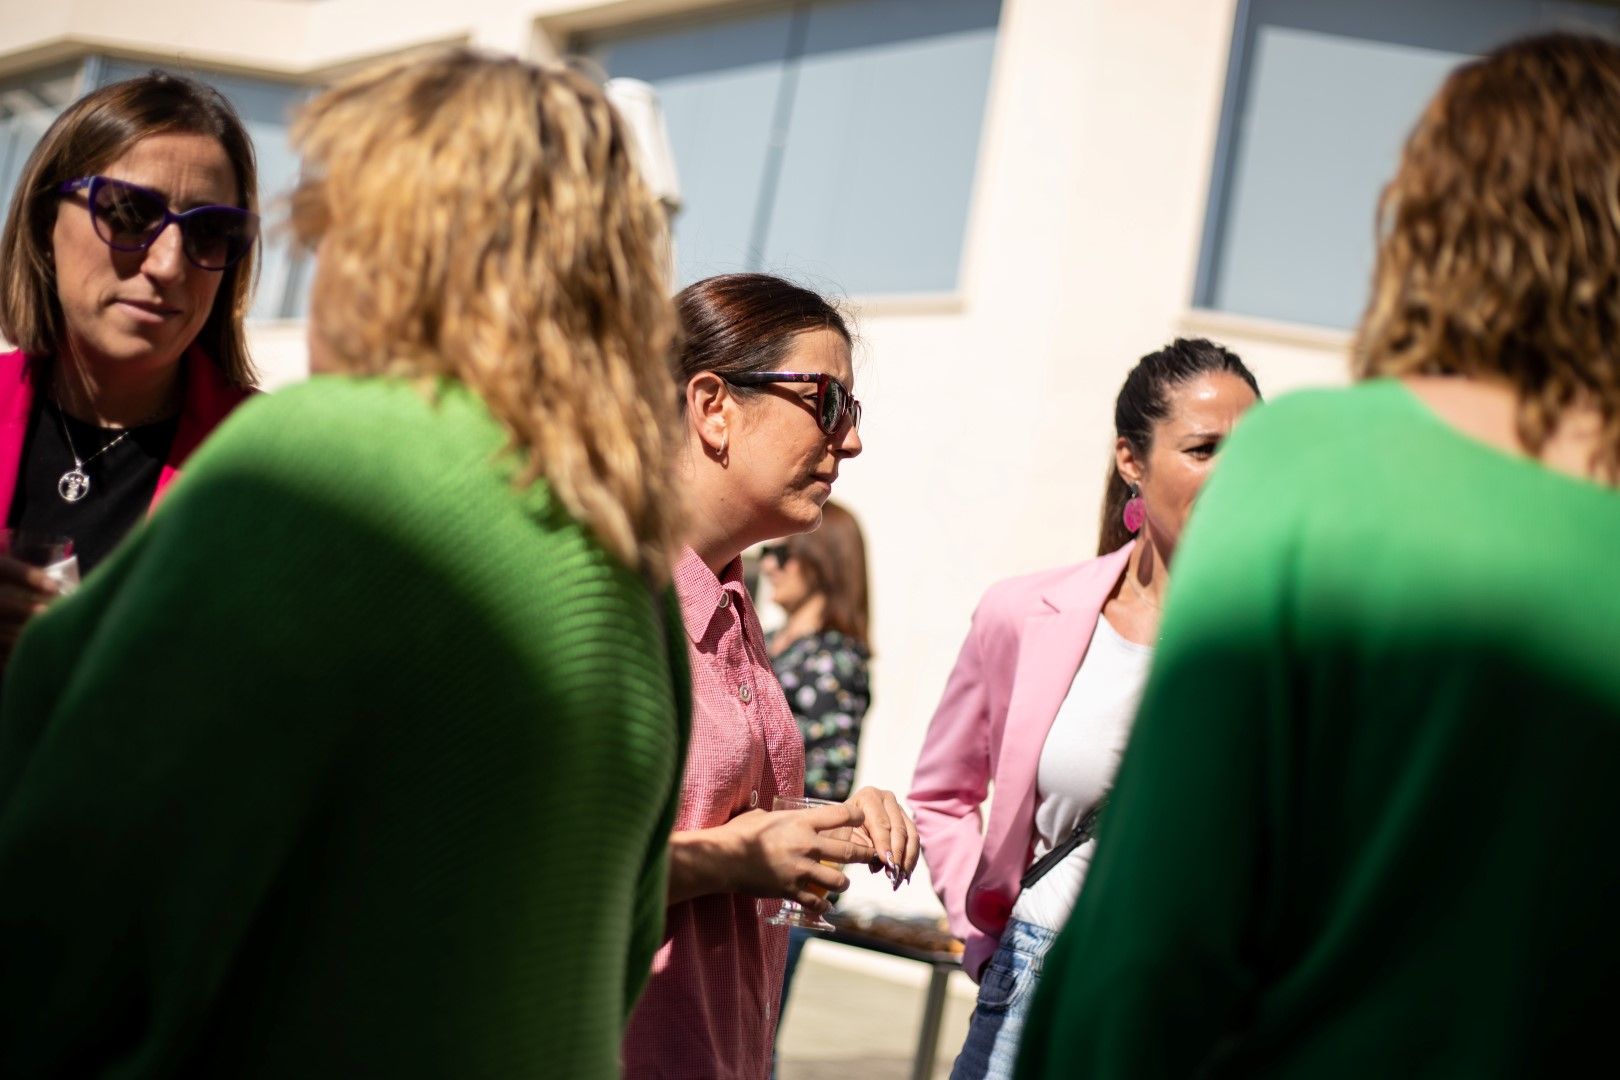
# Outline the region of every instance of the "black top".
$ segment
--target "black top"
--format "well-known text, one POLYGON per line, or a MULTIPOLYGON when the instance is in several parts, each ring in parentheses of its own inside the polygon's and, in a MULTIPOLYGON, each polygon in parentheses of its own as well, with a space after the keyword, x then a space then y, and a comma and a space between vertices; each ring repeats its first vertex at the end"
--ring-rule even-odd
POLYGON ((130 429, 128 435, 101 454, 96 453, 119 437, 122 431, 102 428, 65 415, 42 394, 32 408, 16 488, 7 521, 9 527, 73 539, 81 575, 93 570, 146 515, 178 426, 178 417, 130 429), (64 422, 90 483, 88 491, 78 502, 68 502, 59 495, 60 478, 74 468, 74 453, 64 435, 64 422))

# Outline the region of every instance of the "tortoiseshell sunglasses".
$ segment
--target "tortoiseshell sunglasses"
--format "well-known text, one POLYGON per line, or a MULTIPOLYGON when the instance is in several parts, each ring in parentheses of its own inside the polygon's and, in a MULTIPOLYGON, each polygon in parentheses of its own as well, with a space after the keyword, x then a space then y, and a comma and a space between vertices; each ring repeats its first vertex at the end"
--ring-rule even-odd
POLYGON ((855 429, 859 429, 862 406, 839 380, 828 374, 763 371, 721 377, 733 385, 748 387, 776 383, 812 383, 816 385, 815 411, 819 427, 823 433, 831 435, 839 430, 846 416, 850 418, 855 429))

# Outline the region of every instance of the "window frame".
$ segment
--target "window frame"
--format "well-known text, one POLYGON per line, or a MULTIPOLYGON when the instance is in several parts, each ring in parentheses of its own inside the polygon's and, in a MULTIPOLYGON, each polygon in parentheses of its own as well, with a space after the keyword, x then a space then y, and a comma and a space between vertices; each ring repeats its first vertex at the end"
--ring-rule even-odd
MULTIPOLYGON (((973 163, 968 178, 968 198, 961 224, 961 244, 956 263, 953 287, 938 289, 869 291, 850 291, 840 298, 862 317, 954 315, 967 311, 979 234, 988 203, 986 158, 998 132, 1009 10, 1017 0, 1000 0, 973 163)), ((708 24, 778 12, 837 0, 697 0, 679 11, 634 15, 611 6, 535 18, 533 36, 539 53, 552 56, 587 57, 605 39, 623 36, 674 33, 708 24)), ((601 70, 602 78, 614 74, 601 70)))
MULTIPOLYGON (((1251 59, 1262 24, 1254 17, 1255 0, 1235 0, 1213 150, 1209 167, 1202 225, 1199 230, 1192 293, 1185 322, 1194 326, 1251 326, 1263 337, 1295 343, 1302 342, 1347 341, 1354 335, 1354 325, 1343 327, 1282 316, 1260 315, 1223 308, 1216 303, 1220 257, 1229 239, 1229 226, 1234 195, 1235 154, 1241 134, 1241 111, 1250 94, 1254 74, 1251 59)), ((1575 0, 1580 6, 1610 9, 1620 15, 1620 0, 1575 0)), ((1540 8, 1554 6, 1557 0, 1534 0, 1540 8)), ((1526 28, 1521 33, 1545 32, 1553 26, 1526 28)), ((1368 221, 1372 220, 1373 208, 1368 206, 1368 221)))

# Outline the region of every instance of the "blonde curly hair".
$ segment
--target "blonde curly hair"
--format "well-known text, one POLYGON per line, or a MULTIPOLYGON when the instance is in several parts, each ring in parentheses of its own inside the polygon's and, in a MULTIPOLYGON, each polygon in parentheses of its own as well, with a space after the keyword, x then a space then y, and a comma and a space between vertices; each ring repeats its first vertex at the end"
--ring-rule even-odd
POLYGON ((524 462, 519 485, 545 479, 557 497, 615 556, 658 581, 666 581, 676 548, 675 496, 668 464, 675 425, 670 362, 676 326, 665 278, 667 223, 633 163, 628 133, 598 85, 576 71, 459 49, 375 66, 343 80, 311 101, 296 118, 293 137, 304 155, 305 174, 292 199, 292 227, 303 242, 318 247, 317 285, 310 315, 326 369, 355 374, 458 380, 479 395, 510 436, 510 446, 524 462))
POLYGON ((1593 37, 1556 33, 1512 43, 1451 73, 1408 139, 1399 171, 1383 193, 1379 209, 1380 240, 1371 298, 1357 334, 1352 363, 1357 377, 1439 374, 1507 382, 1516 392, 1518 436, 1530 451, 1538 454, 1573 408, 1595 410, 1603 429, 1592 467, 1612 479, 1620 479, 1620 45, 1593 37))

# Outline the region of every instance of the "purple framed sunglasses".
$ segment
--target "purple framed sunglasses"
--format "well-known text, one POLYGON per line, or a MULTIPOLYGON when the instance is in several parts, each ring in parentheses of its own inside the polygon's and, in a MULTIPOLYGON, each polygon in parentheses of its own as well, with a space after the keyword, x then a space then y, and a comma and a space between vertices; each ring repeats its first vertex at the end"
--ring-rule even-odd
POLYGON ((722 377, 726 383, 746 387, 778 383, 811 383, 816 384, 815 412, 820 430, 830 436, 839 430, 846 416, 850 418, 854 429, 859 430, 862 406, 839 380, 828 374, 763 371, 745 373, 722 377))
POLYGON ((139 185, 98 175, 69 180, 58 185, 57 191, 65 195, 87 189, 88 208, 97 236, 113 250, 126 252, 145 251, 171 223, 179 226, 184 254, 192 264, 203 270, 224 271, 249 252, 259 232, 258 215, 232 206, 204 205, 177 214, 170 210, 164 195, 139 185))

